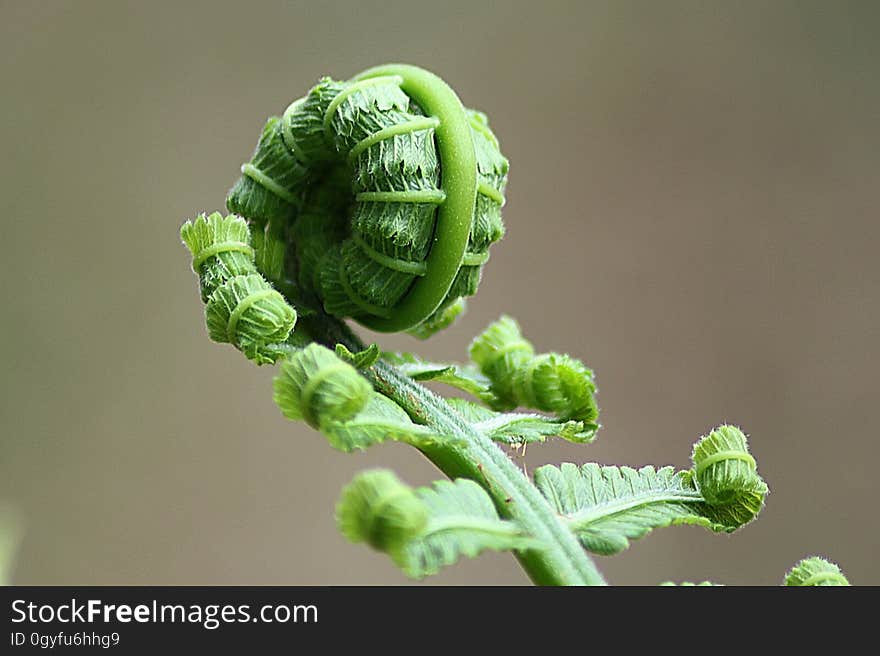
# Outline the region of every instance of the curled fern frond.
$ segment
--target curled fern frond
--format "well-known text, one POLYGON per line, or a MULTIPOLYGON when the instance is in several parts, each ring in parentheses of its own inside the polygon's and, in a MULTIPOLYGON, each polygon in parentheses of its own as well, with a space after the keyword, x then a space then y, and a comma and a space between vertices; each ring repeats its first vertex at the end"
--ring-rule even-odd
POLYGON ((218 211, 208 216, 201 214, 193 221, 187 221, 181 228, 181 238, 192 254, 192 269, 200 277, 202 300, 205 301, 223 283, 236 276, 255 273, 255 253, 250 241, 250 234, 247 224, 241 218, 234 216, 223 217, 218 211))
POLYGON ((472 342, 469 349, 469 356, 491 383, 492 388, 499 400, 498 405, 505 404, 510 408, 515 407, 518 403, 514 389, 514 382, 517 373, 525 368, 535 355, 535 350, 531 343, 523 337, 518 323, 512 318, 506 315, 490 325, 478 336, 472 342))
MULTIPOLYGON (((536 377, 542 381, 540 406, 558 414, 555 418, 534 414, 500 412, 471 403, 463 399, 450 399, 449 403, 469 422, 493 440, 510 444, 522 444, 535 441, 541 441, 550 436, 557 436, 572 442, 587 443, 594 439, 599 426, 590 418, 595 418, 596 411, 587 411, 587 404, 573 412, 569 412, 573 399, 581 401, 588 399, 588 407, 595 409, 591 394, 579 394, 585 379, 584 369, 575 362, 569 369, 576 374, 563 382, 570 385, 569 391, 557 383, 561 380, 553 373, 544 378, 546 360, 541 356, 537 356, 536 377), (570 419, 568 415, 582 416, 586 419, 570 419)), ((398 370, 415 380, 440 382, 469 393, 492 408, 501 409, 508 408, 515 404, 500 399, 498 394, 503 392, 490 378, 474 366, 426 361, 411 353, 386 353, 382 356, 384 360, 397 366, 398 370)), ((490 328, 488 344, 478 358, 502 340, 493 338, 498 332, 506 330, 511 324, 502 320, 495 325, 496 331, 490 328)), ((488 371, 500 376, 503 382, 503 368, 496 369, 489 367, 488 371)), ((517 352, 511 349, 508 354, 517 352)), ((523 368, 528 369, 528 363, 523 368)))
POLYGON ((484 114, 464 108, 454 92, 438 76, 413 66, 393 65, 372 69, 344 83, 324 78, 305 96, 291 103, 282 116, 269 119, 253 155, 227 197, 227 207, 257 226, 274 225, 291 241, 297 280, 303 288, 316 294, 327 313, 340 317, 352 317, 371 328, 386 332, 408 330, 424 337, 450 324, 463 308, 460 298, 475 294, 490 245, 504 235, 500 215, 508 167, 484 114))
POLYGON ((280 117, 271 117, 265 125, 251 161, 241 167, 242 175, 227 195, 227 207, 229 211, 244 217, 258 226, 264 226, 271 221, 289 221, 299 203, 299 190, 308 180, 308 171, 298 160, 285 144, 282 138, 280 117))
POLYGON ((297 319, 296 312, 283 296, 258 272, 248 227, 242 219, 233 216, 223 217, 217 212, 208 217, 201 215, 194 221, 188 221, 181 227, 181 237, 193 256, 193 269, 199 274, 202 297, 206 304, 205 315, 209 336, 212 340, 233 345, 258 364, 274 363, 286 350, 282 345, 289 338, 297 319))
POLYGON ((760 511, 769 488, 757 472, 756 462, 749 452, 746 435, 736 426, 722 425, 700 439, 694 446, 692 455, 693 475, 698 489, 708 505, 719 513, 718 520, 724 523, 743 524, 754 518, 760 511))
POLYGON ((343 347, 338 350, 352 359, 343 359, 325 347, 314 343, 301 350, 292 352, 282 364, 274 383, 274 399, 279 408, 286 417, 293 420, 304 420, 324 434, 332 447, 344 452, 364 449, 387 440, 399 440, 418 447, 438 441, 440 437, 426 427, 414 424, 407 414, 396 403, 374 391, 371 385, 357 370, 356 366, 378 357, 378 347, 373 347, 353 355, 343 347))
POLYGON ((713 455, 723 454, 734 463, 743 462, 742 453, 747 453, 744 435, 734 427, 722 426, 700 440, 695 447, 694 470, 676 472, 672 467, 655 468, 648 465, 637 470, 629 467, 602 466, 594 463, 578 466, 568 463, 559 466, 545 465, 534 472, 535 485, 566 520, 586 549, 605 556, 627 549, 631 540, 640 538, 657 528, 683 524, 703 526, 715 532, 732 532, 754 519, 762 508, 767 486, 752 466, 748 475, 733 471, 736 465, 727 466, 713 455))
POLYGON ((295 325, 296 313, 279 292, 258 273, 233 277, 221 285, 209 297, 206 304, 206 323, 210 339, 218 342, 233 344, 249 358, 260 364, 273 363, 284 351, 274 347, 286 341, 295 325))
POLYGON ((592 371, 571 356, 554 353, 536 354, 533 345, 524 338, 516 321, 506 315, 489 327, 471 343, 470 356, 491 383, 491 389, 496 397, 493 406, 500 409, 509 409, 519 406, 533 408, 555 414, 563 419, 593 423, 598 417, 598 409, 594 397, 596 390, 592 371))
POLYGON ((787 586, 850 586, 849 582, 837 565, 823 558, 816 556, 803 559, 796 564, 787 574, 783 583, 787 586))
POLYGON ((413 489, 400 482, 393 473, 383 470, 363 472, 344 490, 337 506, 337 521, 341 532, 352 542, 366 542, 374 548, 387 554, 409 576, 419 578, 436 573, 443 567, 453 564, 462 556, 473 557, 486 550, 497 551, 539 549, 540 543, 524 534, 514 522, 500 519, 491 499, 483 488, 471 480, 437 481, 432 486, 413 489))
POLYGON ((524 367, 516 372, 514 380, 514 395, 520 405, 553 413, 564 419, 592 422, 598 418, 598 408, 595 402, 594 394, 596 389, 593 380, 593 372, 585 367, 580 361, 565 355, 554 353, 547 353, 535 357, 524 367))
POLYGON ((343 423, 353 418, 364 408, 373 392, 372 386, 353 366, 343 361, 332 351, 318 344, 312 344, 290 355, 283 363, 274 384, 274 400, 286 417, 296 420, 301 418, 317 429, 330 422, 343 423))
POLYGON ((337 524, 343 535, 353 543, 365 542, 375 549, 391 554, 399 554, 410 540, 422 533, 428 522, 429 510, 418 497, 413 489, 401 482, 393 472, 386 470, 372 470, 361 473, 343 489, 336 510, 337 524))

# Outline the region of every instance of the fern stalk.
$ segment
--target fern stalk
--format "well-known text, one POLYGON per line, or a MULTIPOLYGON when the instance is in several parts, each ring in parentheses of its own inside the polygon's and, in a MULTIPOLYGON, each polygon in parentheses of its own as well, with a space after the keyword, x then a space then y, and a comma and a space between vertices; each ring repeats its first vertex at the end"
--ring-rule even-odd
MULTIPOLYGON (((548 586, 606 585, 604 578, 564 521, 511 459, 490 439, 473 428, 444 399, 400 372, 392 365, 380 361, 364 372, 377 391, 395 402, 408 413, 413 420, 457 439, 463 446, 433 443, 421 446, 420 451, 441 471, 451 479, 467 477, 482 486, 493 500, 500 515, 517 521, 527 533, 545 544, 543 549, 516 552, 516 557, 533 583, 548 586)), ((322 318, 310 317, 303 321, 313 324, 321 323, 313 332, 322 335, 327 345, 344 344, 352 350, 364 350, 364 344, 345 324, 325 314, 322 318)))

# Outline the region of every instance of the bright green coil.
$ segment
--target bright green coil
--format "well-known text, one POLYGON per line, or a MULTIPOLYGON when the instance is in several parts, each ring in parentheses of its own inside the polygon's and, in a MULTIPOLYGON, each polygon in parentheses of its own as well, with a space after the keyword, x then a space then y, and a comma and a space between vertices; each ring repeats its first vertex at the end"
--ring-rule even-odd
POLYGON ((390 65, 369 70, 344 83, 324 77, 306 96, 291 103, 282 116, 269 118, 253 156, 227 197, 228 210, 247 219, 253 231, 273 236, 266 243, 285 243, 285 271, 295 292, 294 304, 320 304, 329 315, 353 318, 369 328, 383 332, 409 331, 423 338, 446 326, 462 307, 462 298, 475 295, 490 246, 504 235, 501 213, 509 166, 483 114, 464 108, 453 90, 434 74, 414 66, 390 65))

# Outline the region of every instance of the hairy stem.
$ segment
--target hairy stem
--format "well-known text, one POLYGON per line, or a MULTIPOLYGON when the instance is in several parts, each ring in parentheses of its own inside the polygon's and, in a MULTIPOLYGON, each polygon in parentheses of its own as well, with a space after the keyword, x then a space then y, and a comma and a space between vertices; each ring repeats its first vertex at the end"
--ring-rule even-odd
POLYGON ((465 421, 441 398, 384 363, 377 363, 368 374, 379 391, 396 402, 415 418, 442 433, 463 439, 467 446, 456 448, 442 443, 422 450, 426 456, 448 476, 472 478, 487 490, 502 515, 515 520, 531 535, 547 546, 541 550, 522 552, 516 557, 536 585, 602 585, 605 581, 581 545, 540 493, 521 471, 496 444, 465 421))
MULTIPOLYGON (((397 403, 416 421, 436 429, 440 433, 458 438, 466 446, 455 447, 445 444, 437 444, 422 449, 425 456, 450 478, 463 477, 474 480, 488 492, 502 516, 515 520, 531 535, 545 544, 544 549, 519 552, 516 557, 535 585, 605 585, 604 579, 572 532, 526 476, 496 444, 468 423, 442 398, 385 363, 379 362, 365 373, 378 391, 397 403)), ((320 331, 330 343, 342 343, 352 350, 361 350, 365 346, 345 325, 329 317, 323 317, 320 331)))

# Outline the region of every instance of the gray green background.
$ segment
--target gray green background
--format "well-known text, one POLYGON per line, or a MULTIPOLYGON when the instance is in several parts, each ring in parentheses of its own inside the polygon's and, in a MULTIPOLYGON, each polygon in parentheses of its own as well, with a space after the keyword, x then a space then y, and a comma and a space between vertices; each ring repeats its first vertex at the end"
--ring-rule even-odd
MULTIPOLYGON (((614 584, 651 584, 672 578, 775 585, 798 558, 820 552, 839 562, 854 583, 880 584, 876 426, 880 273, 877 261, 880 172, 880 12, 873 2, 383 2, 315 3, 27 2, 0 2, 0 188, 2 192, 2 327, 0 331, 0 498, 20 508, 27 528, 13 581, 28 584, 406 584, 385 557, 346 543, 334 528, 333 509, 340 488, 363 468, 387 464, 413 485, 438 477, 418 452, 394 444, 351 456, 332 451, 317 433, 283 419, 271 400, 272 369, 253 367, 232 349, 207 340, 195 280, 177 234, 180 223, 200 211, 218 209, 269 114, 280 112, 324 74, 344 78, 387 60, 419 64, 442 75, 467 103, 487 112, 511 162, 505 240, 495 247, 478 295, 463 322, 426 344, 401 336, 380 338, 387 348, 417 349, 432 358, 463 358, 469 339, 503 312, 514 314, 539 348, 568 351, 597 369, 604 428, 594 446, 551 444, 527 450, 527 467, 563 460, 686 466, 693 441, 725 420, 743 426, 772 492, 760 520, 730 537, 690 528, 664 529, 599 565, 614 584)), ((429 584, 520 584, 526 581, 512 557, 490 554, 448 569, 429 584)))

